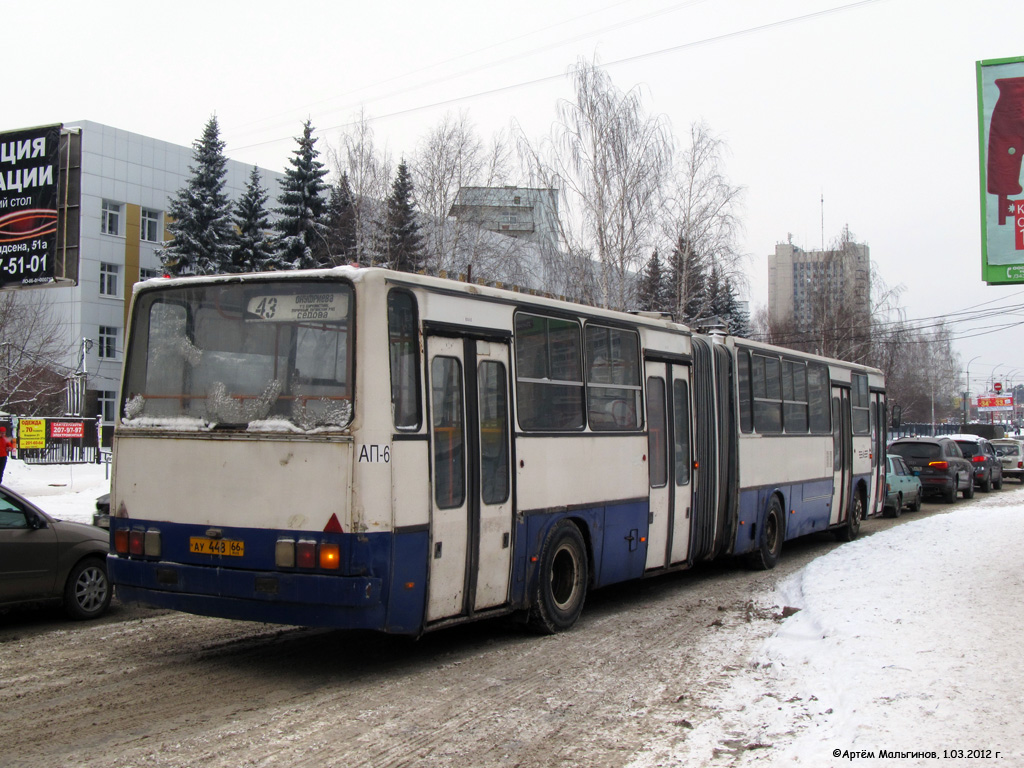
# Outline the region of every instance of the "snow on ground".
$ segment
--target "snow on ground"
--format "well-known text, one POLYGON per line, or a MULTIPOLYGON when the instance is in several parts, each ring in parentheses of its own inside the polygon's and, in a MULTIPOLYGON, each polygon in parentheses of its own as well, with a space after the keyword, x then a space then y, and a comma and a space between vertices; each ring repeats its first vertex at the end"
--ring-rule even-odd
MULTIPOLYGON (((943 513, 895 527, 835 549, 784 581, 777 591, 757 596, 759 605, 796 609, 712 701, 702 702, 716 713, 696 725, 681 742, 650 743, 631 768, 689 765, 714 766, 924 766, 937 765, 1024 766, 1024 653, 1024 570, 1016 543, 1024 516, 1024 488, 1010 482, 1010 488, 972 505, 960 503, 943 513)), ((58 518, 90 523, 96 498, 109 490, 104 465, 33 466, 9 460, 3 482, 58 518)))
POLYGON ((2 484, 30 500, 53 517, 76 522, 91 523, 97 497, 109 492, 109 468, 103 464, 47 465, 30 465, 16 459, 8 460, 2 484))
POLYGON ((1024 654, 1024 572, 1017 543, 1024 516, 1024 488, 1013 488, 973 505, 958 504, 945 513, 901 525, 835 549, 784 581, 775 594, 760 595, 760 602, 799 609, 766 641, 716 701, 702 702, 717 714, 697 725, 680 744, 655 746, 631 765, 635 768, 672 765, 733 766, 927 766, 942 762, 948 765, 1024 766, 1024 654))

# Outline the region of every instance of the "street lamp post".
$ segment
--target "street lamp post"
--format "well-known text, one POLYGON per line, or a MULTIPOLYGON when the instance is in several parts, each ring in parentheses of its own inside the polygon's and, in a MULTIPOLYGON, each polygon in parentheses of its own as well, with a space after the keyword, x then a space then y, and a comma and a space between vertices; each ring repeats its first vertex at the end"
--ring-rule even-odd
POLYGON ((966 370, 966 390, 964 402, 964 426, 968 425, 970 404, 970 381, 969 374, 970 364, 976 360, 979 359, 980 355, 973 358, 967 363, 966 370))

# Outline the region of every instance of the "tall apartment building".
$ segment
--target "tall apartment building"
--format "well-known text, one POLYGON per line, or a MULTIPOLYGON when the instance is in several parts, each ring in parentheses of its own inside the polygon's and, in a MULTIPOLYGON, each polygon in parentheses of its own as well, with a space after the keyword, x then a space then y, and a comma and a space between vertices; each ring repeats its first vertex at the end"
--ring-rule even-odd
POLYGON ((776 245, 774 254, 768 256, 769 278, 768 310, 772 324, 777 327, 792 321, 797 330, 806 329, 811 322, 814 302, 822 297, 835 297, 854 298, 866 316, 870 311, 870 255, 868 245, 848 243, 844 250, 806 251, 788 242, 776 245))
MULTIPOLYGON (((73 277, 35 290, 45 291, 55 313, 62 318, 67 352, 63 365, 69 372, 86 368, 86 416, 101 414, 106 421, 113 421, 120 382, 125 328, 132 286, 135 282, 162 274, 158 250, 168 237, 166 213, 171 199, 187 183, 194 160, 193 149, 89 121, 77 121, 63 124, 64 138, 71 136, 72 156, 68 163, 70 180, 61 190, 61 220, 72 230, 59 236, 69 246, 69 259, 77 244, 76 269, 67 270, 73 277)), ((245 191, 253 166, 228 159, 224 191, 234 201, 245 191)), ((261 169, 262 184, 269 192, 270 206, 274 205, 283 175, 261 169)))
POLYGON ((526 240, 553 251, 558 248, 558 190, 507 186, 503 187, 461 187, 456 201, 450 209, 449 216, 471 223, 487 230, 526 240))

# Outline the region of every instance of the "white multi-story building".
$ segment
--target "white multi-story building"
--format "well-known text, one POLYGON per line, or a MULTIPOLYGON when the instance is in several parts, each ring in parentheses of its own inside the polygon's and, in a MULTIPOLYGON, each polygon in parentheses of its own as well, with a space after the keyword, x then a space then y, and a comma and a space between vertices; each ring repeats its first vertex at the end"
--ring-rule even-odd
POLYGON ((776 244, 775 253, 768 256, 769 276, 768 308, 771 322, 777 327, 791 323, 797 329, 806 329, 811 322, 814 300, 822 295, 847 298, 854 297, 865 315, 870 314, 870 251, 866 244, 849 243, 840 251, 806 251, 788 242, 776 244))
MULTIPOLYGON (((63 318, 68 351, 65 365, 68 370, 87 370, 85 415, 102 415, 105 421, 113 421, 121 375, 125 328, 132 285, 141 280, 162 275, 158 250, 169 237, 166 228, 168 203, 187 182, 194 162, 193 149, 89 121, 64 123, 62 132, 75 135, 71 160, 67 198, 61 200, 63 219, 71 230, 62 236, 70 260, 77 250, 77 267, 66 270, 78 284, 69 285, 66 280, 37 290, 46 290, 54 311, 63 318)), ((234 201, 244 194, 253 166, 228 159, 225 180, 225 193, 234 201)), ((274 206, 283 174, 261 170, 261 183, 269 192, 268 208, 274 206)))

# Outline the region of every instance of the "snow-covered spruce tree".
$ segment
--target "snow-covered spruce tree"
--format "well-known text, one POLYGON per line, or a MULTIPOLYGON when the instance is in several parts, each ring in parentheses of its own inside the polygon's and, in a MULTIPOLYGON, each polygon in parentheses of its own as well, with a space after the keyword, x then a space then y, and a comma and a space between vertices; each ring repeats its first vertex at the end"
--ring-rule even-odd
POLYGON ((307 120, 303 125, 303 135, 296 139, 299 146, 289 160, 291 166, 286 169, 276 211, 280 216, 273 226, 279 235, 271 266, 278 269, 306 269, 331 265, 327 244, 325 185, 323 178, 328 171, 318 157, 311 121, 307 120))
POLYGON ((231 214, 232 205, 224 190, 227 160, 223 153, 225 143, 220 139, 217 119, 215 114, 207 123, 201 139, 193 143, 194 165, 190 166, 190 176, 186 184, 171 200, 168 207, 168 230, 173 237, 159 253, 164 268, 171 275, 199 275, 220 273, 228 269, 233 238, 231 214))
POLYGON ((391 193, 386 201, 385 226, 386 261, 389 267, 396 270, 408 272, 416 272, 424 268, 421 237, 412 198, 413 186, 407 164, 402 160, 398 166, 391 193))
POLYGON ((347 172, 342 172, 336 183, 331 186, 327 207, 327 244, 334 264, 347 264, 357 261, 357 222, 352 192, 347 172))
POLYGON ((267 212, 265 207, 268 199, 268 192, 262 185, 258 167, 254 167, 245 191, 235 205, 234 222, 237 230, 235 240, 235 245, 230 262, 229 272, 252 272, 267 268, 272 252, 272 244, 267 235, 270 225, 267 212))

